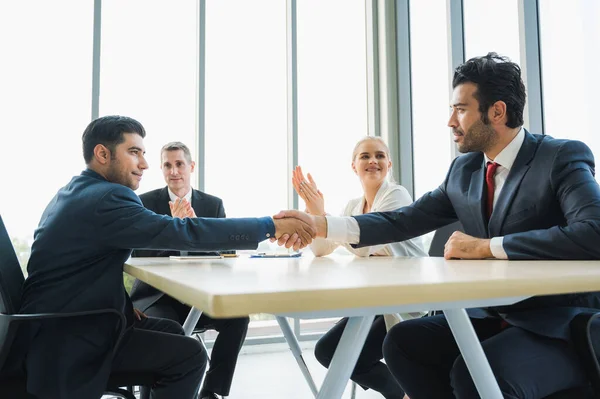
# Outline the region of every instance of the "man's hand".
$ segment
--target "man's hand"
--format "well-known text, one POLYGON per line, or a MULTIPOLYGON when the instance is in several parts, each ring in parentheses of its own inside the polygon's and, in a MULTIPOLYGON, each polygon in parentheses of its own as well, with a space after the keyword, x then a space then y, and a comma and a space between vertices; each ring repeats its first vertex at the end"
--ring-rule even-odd
POLYGON ((148 316, 138 309, 134 308, 134 314, 135 318, 139 321, 143 318, 147 318, 148 316))
POLYGON ((179 198, 174 201, 169 201, 169 205, 171 212, 172 217, 174 218, 197 217, 190 203, 185 199, 179 198))
POLYGON ((490 239, 481 239, 470 236, 456 230, 450 237, 444 248, 444 259, 479 259, 494 258, 490 248, 490 239))
POLYGON ((275 236, 278 240, 278 245, 283 245, 287 248, 293 247, 296 250, 303 248, 310 244, 316 233, 313 227, 304 221, 296 218, 275 218, 274 216, 273 220, 276 229, 275 236))
MULTIPOLYGON (((294 210, 280 211, 278 214, 273 216, 273 220, 292 218, 300 220, 304 222, 311 227, 316 234, 316 237, 321 237, 325 238, 327 235, 327 222, 325 216, 317 216, 294 210)), ((291 236, 279 236, 277 241, 280 246, 285 245, 289 248, 294 243, 287 243, 291 240, 291 236)), ((271 243, 275 241, 275 239, 271 239, 271 243)))

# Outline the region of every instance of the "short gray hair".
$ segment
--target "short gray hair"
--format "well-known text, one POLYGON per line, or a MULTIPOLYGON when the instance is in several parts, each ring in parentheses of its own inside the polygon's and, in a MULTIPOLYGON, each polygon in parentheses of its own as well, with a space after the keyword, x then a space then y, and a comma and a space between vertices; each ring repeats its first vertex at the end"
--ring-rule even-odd
POLYGON ((162 159, 162 154, 166 151, 175 151, 182 150, 186 159, 190 164, 192 161, 191 153, 189 149, 184 143, 178 141, 174 141, 166 144, 162 147, 161 152, 161 161, 162 159))

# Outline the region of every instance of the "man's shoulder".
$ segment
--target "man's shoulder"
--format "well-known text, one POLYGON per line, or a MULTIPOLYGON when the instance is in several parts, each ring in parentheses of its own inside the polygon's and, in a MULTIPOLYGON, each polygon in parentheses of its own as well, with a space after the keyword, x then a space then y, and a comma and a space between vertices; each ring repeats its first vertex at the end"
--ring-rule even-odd
POLYGON ((193 189, 193 191, 198 197, 199 198, 203 200, 208 201, 215 203, 223 203, 222 199, 216 196, 208 194, 202 191, 195 189, 193 189))
POLYGON ((85 175, 80 175, 73 178, 69 184, 62 189, 65 190, 69 190, 73 192, 87 196, 93 193, 94 198, 101 198, 105 195, 111 193, 115 193, 119 195, 133 195, 134 193, 131 189, 123 185, 85 175))
POLYGON ((550 161, 559 165, 576 161, 581 161, 590 164, 593 168, 594 160, 594 156, 590 148, 583 142, 577 140, 557 138, 546 135, 533 135, 538 142, 538 145, 535 157, 544 161, 550 161))
POLYGON ((143 201, 153 199, 159 197, 160 193, 166 188, 161 188, 149 191, 139 195, 140 199, 143 201))
POLYGON ((547 149, 551 149, 557 151, 562 148, 566 147, 568 148, 572 148, 589 149, 589 147, 584 143, 578 140, 557 138, 547 135, 533 135, 540 144, 540 148, 547 149))

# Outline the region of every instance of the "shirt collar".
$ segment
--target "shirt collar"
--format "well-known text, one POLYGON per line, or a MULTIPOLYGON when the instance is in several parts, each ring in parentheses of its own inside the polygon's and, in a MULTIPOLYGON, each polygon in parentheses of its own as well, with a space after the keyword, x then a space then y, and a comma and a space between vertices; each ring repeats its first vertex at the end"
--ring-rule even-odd
POLYGON ((496 157, 493 161, 487 157, 484 152, 484 161, 486 165, 488 161, 489 162, 494 162, 507 169, 510 170, 515 161, 519 151, 524 141, 525 133, 523 127, 521 127, 517 135, 513 139, 496 157))
MULTIPOLYGON (((179 198, 167 187, 170 200, 170 201, 174 202, 175 200, 179 198)), ((186 195, 182 198, 186 200, 191 204, 192 190, 191 188, 186 195)))

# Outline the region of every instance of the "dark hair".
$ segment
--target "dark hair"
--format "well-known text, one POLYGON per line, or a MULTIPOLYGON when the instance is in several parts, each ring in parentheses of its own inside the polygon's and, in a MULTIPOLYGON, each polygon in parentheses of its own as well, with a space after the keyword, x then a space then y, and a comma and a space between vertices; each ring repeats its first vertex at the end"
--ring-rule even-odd
POLYGON ((124 141, 123 133, 135 133, 144 138, 146 134, 144 127, 135 119, 123 116, 105 116, 94 120, 88 125, 83 133, 82 138, 83 155, 86 164, 89 164, 93 158, 94 153, 94 149, 98 144, 102 144, 111 151, 111 157, 114 157, 114 153, 116 146, 124 141))
POLYGON ((161 157, 162 159, 162 154, 166 151, 175 151, 182 150, 186 159, 188 163, 191 163, 192 161, 191 153, 188 147, 183 143, 178 141, 173 141, 175 142, 170 142, 164 145, 161 150, 161 157))
POLYGON ((479 103, 479 110, 482 114, 483 123, 489 123, 487 113, 490 107, 497 101, 503 101, 507 107, 507 120, 506 125, 512 129, 524 125, 523 112, 526 100, 525 87, 521 77, 521 69, 517 64, 512 62, 506 57, 501 56, 491 51, 485 56, 472 58, 456 68, 452 84, 453 88, 461 84, 470 82, 477 86, 477 90, 474 95, 479 103))

